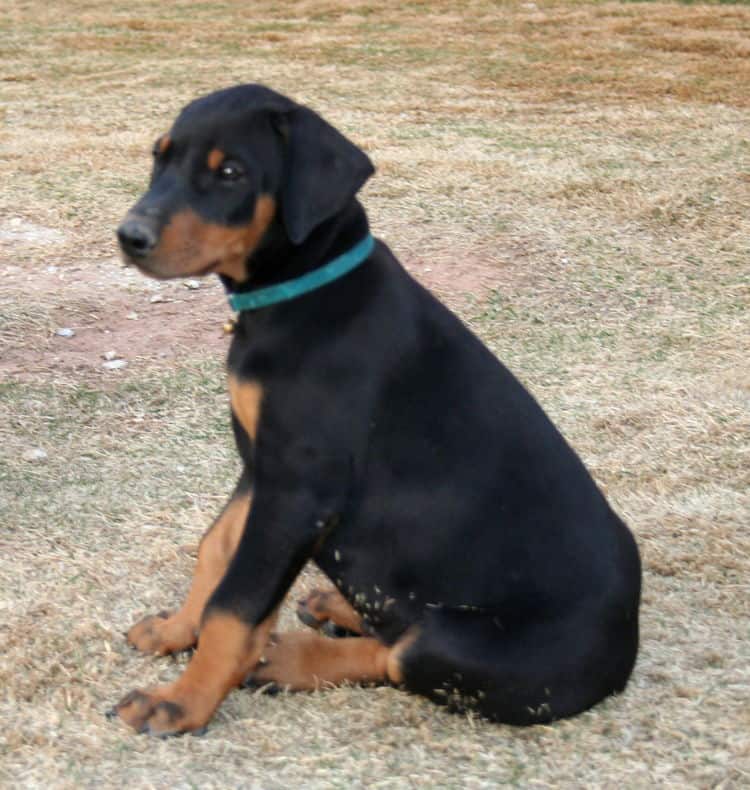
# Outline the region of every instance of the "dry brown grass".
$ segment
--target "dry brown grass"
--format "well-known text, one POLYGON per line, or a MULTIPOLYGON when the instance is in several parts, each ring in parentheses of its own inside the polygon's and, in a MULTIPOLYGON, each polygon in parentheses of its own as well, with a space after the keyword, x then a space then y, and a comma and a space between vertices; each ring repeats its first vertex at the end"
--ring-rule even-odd
POLYGON ((0 9, 0 641, 0 782, 9 787, 496 787, 741 787, 750 784, 750 373, 750 135, 750 8, 746 4, 410 2, 113 2, 15 0, 0 9), (374 226, 413 271, 452 305, 531 388, 565 432, 638 536, 645 567, 642 653, 627 693, 572 721, 521 731, 453 716, 391 689, 350 689, 269 699, 246 692, 231 695, 205 737, 153 742, 103 720, 103 710, 129 688, 174 676, 185 659, 146 660, 127 651, 121 633, 138 614, 174 604, 184 592, 192 561, 184 546, 195 543, 230 488, 237 467, 228 433, 218 328, 225 317, 218 289, 157 285, 123 273, 116 264, 112 227, 144 183, 149 145, 190 97, 233 81, 263 81, 315 106, 370 151, 380 171, 364 192, 374 226), (125 353, 131 365, 120 373, 102 372, 100 354, 111 347, 125 353), (61 324, 78 330, 72 342, 52 335, 61 324), (26 460, 33 447, 47 451, 46 461, 26 460))

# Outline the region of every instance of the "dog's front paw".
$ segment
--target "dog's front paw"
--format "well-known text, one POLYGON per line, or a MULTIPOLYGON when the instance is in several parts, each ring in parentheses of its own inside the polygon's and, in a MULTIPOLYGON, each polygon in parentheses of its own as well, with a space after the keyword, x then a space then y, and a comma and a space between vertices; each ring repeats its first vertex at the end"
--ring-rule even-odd
POLYGON ((190 648, 196 644, 198 630, 195 624, 188 622, 177 615, 171 615, 165 611, 158 614, 146 617, 131 627, 126 636, 128 643, 141 652, 158 655, 166 655, 190 648))
POLYGON ((189 705, 187 700, 176 699, 170 686, 164 686, 149 691, 135 690, 128 694, 107 713, 108 718, 118 717, 137 732, 159 737, 165 737, 187 733, 198 735, 204 734, 207 721, 214 710, 198 704, 189 705))

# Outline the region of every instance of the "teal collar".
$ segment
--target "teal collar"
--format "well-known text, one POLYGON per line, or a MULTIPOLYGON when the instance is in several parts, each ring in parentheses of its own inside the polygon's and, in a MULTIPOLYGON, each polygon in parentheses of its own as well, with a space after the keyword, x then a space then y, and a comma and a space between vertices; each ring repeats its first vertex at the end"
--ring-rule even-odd
POLYGON ((346 252, 332 260, 323 266, 297 278, 252 291, 230 294, 228 298, 231 308, 237 312, 259 309, 266 306, 293 299, 323 286, 343 276, 367 259, 374 246, 373 237, 369 234, 346 252))

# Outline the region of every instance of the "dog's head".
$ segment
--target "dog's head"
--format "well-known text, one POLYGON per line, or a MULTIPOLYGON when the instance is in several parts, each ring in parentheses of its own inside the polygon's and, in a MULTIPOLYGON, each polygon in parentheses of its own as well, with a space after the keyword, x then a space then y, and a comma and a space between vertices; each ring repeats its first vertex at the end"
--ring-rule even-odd
POLYGON ((149 190, 128 213, 116 233, 125 259, 150 275, 161 279, 219 273, 239 282, 247 278, 246 264, 272 226, 279 227, 293 245, 301 245, 315 228, 344 209, 374 170, 369 157, 315 113, 260 85, 243 85, 219 91, 196 100, 183 109, 169 132, 159 137, 153 148, 154 161, 149 190))

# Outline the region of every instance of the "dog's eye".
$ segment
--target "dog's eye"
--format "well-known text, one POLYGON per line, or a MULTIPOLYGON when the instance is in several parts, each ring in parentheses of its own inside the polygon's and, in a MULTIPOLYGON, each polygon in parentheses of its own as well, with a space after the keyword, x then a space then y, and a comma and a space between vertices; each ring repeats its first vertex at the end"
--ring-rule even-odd
POLYGON ((227 160, 218 168, 217 173, 220 180, 227 182, 237 181, 239 179, 244 175, 244 171, 241 165, 234 161, 227 160))

